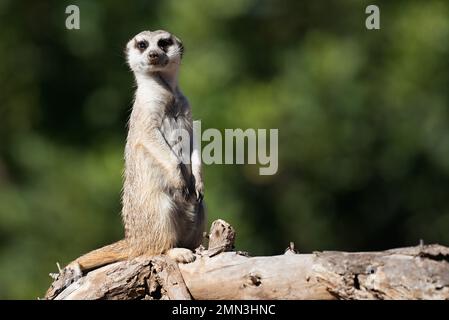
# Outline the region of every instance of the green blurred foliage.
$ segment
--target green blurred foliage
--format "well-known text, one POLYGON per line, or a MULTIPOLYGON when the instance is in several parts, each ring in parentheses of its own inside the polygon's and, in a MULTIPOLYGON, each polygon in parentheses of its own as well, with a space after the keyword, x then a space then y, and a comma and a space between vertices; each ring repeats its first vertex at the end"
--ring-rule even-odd
POLYGON ((256 254, 279 254, 292 240, 303 253, 313 250, 375 250, 415 244, 420 240, 449 244, 449 4, 445 1, 376 1, 381 10, 381 31, 368 31, 365 27, 367 1, 228 0, 150 1, 22 1, 0 0, 0 298, 35 298, 42 295, 51 281, 47 274, 56 270, 55 262, 66 263, 83 253, 121 238, 120 203, 121 176, 127 120, 133 97, 133 78, 125 63, 123 49, 128 39, 141 30, 167 29, 182 38, 187 48, 179 83, 193 106, 194 118, 202 120, 202 128, 279 128, 279 173, 261 178, 255 165, 211 165, 205 167, 206 191, 209 222, 219 217, 228 220, 238 231, 237 248, 256 254), (70 31, 65 28, 65 6, 76 3, 81 9, 81 30, 70 31))

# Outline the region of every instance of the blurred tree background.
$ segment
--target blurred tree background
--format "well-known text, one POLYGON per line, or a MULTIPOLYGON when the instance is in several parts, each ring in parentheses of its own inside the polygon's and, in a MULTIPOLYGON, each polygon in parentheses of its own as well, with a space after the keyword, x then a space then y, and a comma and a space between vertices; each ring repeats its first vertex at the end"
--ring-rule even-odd
POLYGON ((202 128, 279 128, 279 172, 272 176, 258 176, 258 165, 211 165, 205 167, 206 197, 210 222, 219 217, 229 221, 238 231, 237 248, 259 255, 281 254, 289 241, 294 241, 300 251, 325 250, 377 250, 418 244, 419 239, 449 245, 449 3, 445 1, 375 1, 381 12, 381 31, 368 31, 365 27, 367 1, 228 0, 144 1, 24 1, 0 0, 0 298, 35 298, 42 295, 51 282, 48 273, 56 271, 55 262, 66 263, 86 252, 119 239, 123 234, 120 217, 120 197, 126 124, 133 98, 133 77, 125 63, 123 49, 127 41, 141 30, 167 29, 180 37, 187 47, 180 78, 181 87, 193 106, 194 118, 202 120, 202 128), (81 12, 81 30, 65 29, 65 7, 70 4, 78 5, 81 12))

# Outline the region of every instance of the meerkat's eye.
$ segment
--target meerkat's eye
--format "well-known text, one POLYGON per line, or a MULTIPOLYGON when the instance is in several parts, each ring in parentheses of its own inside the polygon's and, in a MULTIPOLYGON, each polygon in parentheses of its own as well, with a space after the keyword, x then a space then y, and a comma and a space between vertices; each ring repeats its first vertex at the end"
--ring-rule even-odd
POLYGON ((166 50, 169 46, 173 44, 173 40, 170 38, 166 39, 161 39, 158 41, 158 45, 162 50, 166 51, 166 50))
POLYGON ((148 46, 148 42, 146 41, 141 41, 137 42, 137 48, 141 50, 145 50, 148 46))

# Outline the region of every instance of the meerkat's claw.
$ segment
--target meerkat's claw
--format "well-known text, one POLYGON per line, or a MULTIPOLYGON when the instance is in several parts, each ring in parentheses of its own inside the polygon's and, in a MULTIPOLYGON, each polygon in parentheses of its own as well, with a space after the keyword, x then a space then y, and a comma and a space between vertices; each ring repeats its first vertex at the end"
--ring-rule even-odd
POLYGON ((196 258, 193 252, 190 250, 186 248, 173 248, 169 250, 168 250, 166 254, 172 259, 176 261, 178 263, 188 263, 193 262, 196 258))
POLYGON ((197 202, 202 202, 204 198, 204 194, 201 192, 197 190, 196 191, 197 202))
POLYGON ((57 280, 57 279, 59 275, 59 273, 49 273, 49 275, 54 281, 57 280))

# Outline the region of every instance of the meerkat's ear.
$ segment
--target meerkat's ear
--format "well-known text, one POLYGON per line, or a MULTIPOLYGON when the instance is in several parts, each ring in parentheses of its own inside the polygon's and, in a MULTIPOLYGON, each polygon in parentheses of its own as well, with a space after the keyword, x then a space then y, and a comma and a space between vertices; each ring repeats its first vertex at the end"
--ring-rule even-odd
POLYGON ((179 47, 180 52, 181 54, 181 58, 183 57, 185 50, 185 48, 181 40, 175 36, 173 36, 179 47))

